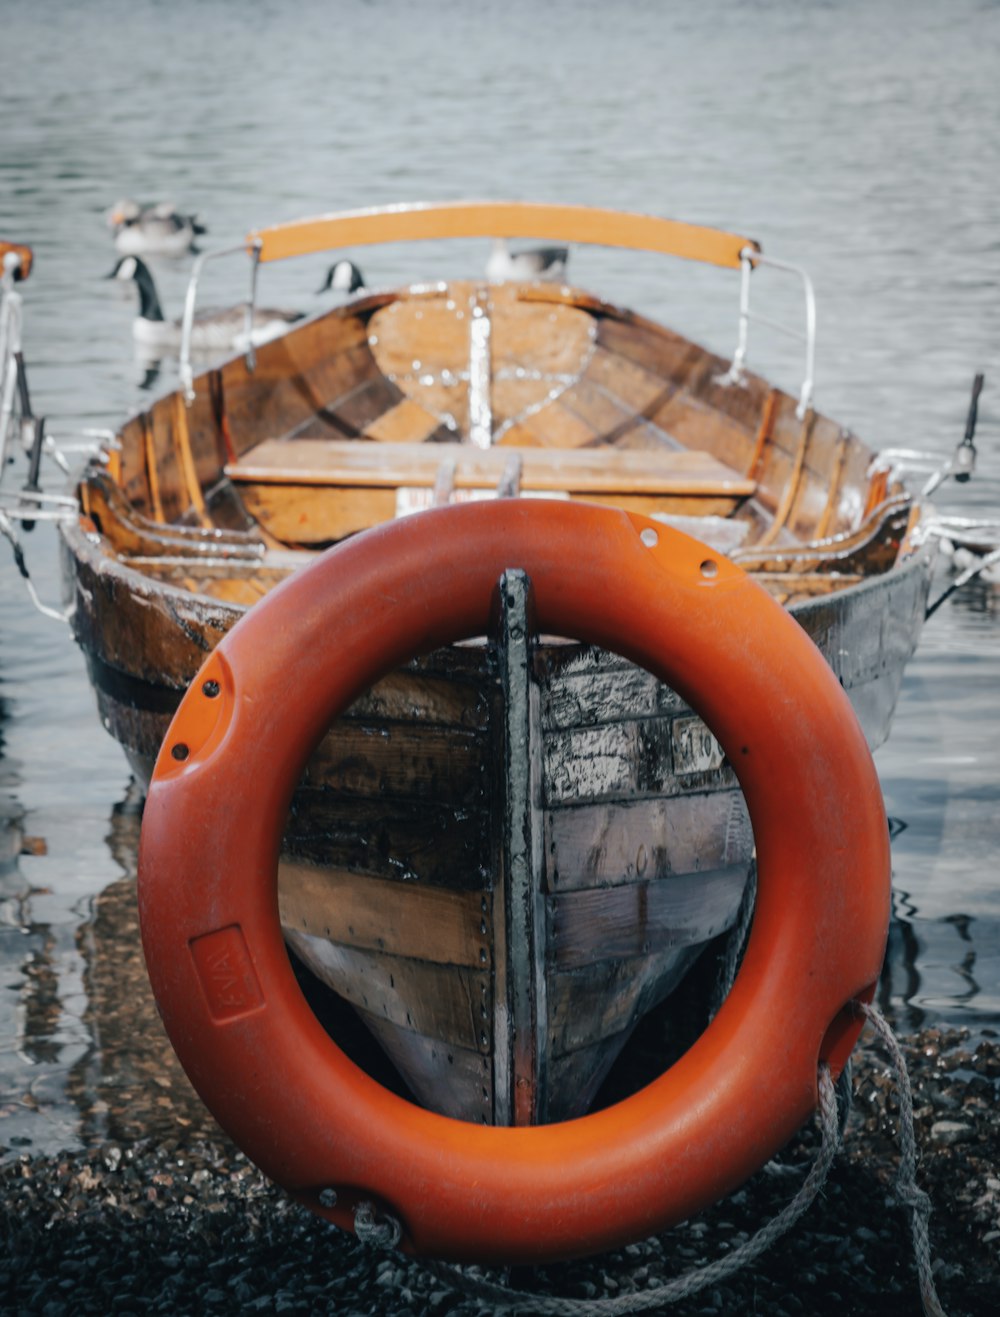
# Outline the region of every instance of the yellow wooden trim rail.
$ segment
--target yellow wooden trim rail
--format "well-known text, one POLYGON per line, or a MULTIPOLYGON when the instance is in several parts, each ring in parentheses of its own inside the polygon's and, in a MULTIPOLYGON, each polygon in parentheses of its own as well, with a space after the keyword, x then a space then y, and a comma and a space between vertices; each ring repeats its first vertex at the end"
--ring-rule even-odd
POLYGON ((759 243, 745 237, 715 229, 649 215, 575 205, 553 205, 524 202, 475 201, 471 202, 417 203, 331 214, 255 230, 248 235, 248 245, 262 263, 328 250, 399 241, 454 238, 500 237, 590 244, 658 252, 728 268, 739 268, 743 250, 760 251, 759 243))

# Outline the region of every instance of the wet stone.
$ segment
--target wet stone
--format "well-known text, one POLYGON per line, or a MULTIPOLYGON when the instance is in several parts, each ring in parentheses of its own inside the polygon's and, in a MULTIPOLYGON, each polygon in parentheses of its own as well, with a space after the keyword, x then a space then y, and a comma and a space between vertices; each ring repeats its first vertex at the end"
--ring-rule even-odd
POLYGON ((962 1122, 947 1120, 939 1120, 932 1125, 930 1132, 930 1138, 940 1145, 951 1146, 975 1139, 975 1130, 973 1126, 962 1122))
MULTIPOLYGON (((279 1312, 367 1317, 470 1316, 495 1310, 410 1258, 377 1254, 300 1207, 269 1182, 223 1137, 180 1075, 144 1065, 133 1070, 121 1087, 132 1095, 121 1121, 102 1113, 83 1152, 43 1158, 11 1152, 0 1168, 0 1291, 10 1312, 54 1317, 100 1314, 279 1312), (169 1074, 171 1088, 151 1081, 169 1074)), ((678 1317, 704 1313, 835 1314, 839 1317, 910 1317, 920 1310, 907 1215, 894 1204, 899 1108, 883 1054, 872 1044, 856 1057, 856 1099, 848 1124, 845 1147, 820 1197, 794 1228, 748 1268, 667 1309, 678 1317)), ((996 1311, 1000 1258, 1000 1049, 993 1039, 974 1046, 959 1031, 937 1031, 904 1043, 914 1089, 919 1160, 918 1183, 931 1197, 930 1238, 940 1296, 949 1317, 983 1317, 996 1311), (957 1141, 941 1141, 942 1123, 965 1131, 957 1141)), ((801 1179, 760 1174, 735 1195, 667 1234, 592 1259, 507 1273, 486 1271, 488 1280, 536 1292, 583 1298, 645 1296, 665 1281, 732 1252, 786 1205, 801 1179)), ((819 1145, 811 1127, 781 1157, 787 1164, 807 1161, 819 1145)))

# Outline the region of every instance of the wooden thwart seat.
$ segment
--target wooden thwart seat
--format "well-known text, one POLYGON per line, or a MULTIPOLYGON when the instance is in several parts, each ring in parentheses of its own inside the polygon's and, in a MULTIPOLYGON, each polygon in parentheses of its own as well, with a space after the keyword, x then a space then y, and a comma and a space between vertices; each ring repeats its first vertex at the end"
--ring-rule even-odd
POLYGON ((498 447, 483 450, 466 444, 416 443, 381 444, 362 440, 272 440, 263 442, 226 467, 226 474, 237 484, 383 488, 434 487, 443 464, 454 464, 453 486, 457 489, 495 488, 509 472, 512 461, 520 460, 520 488, 525 491, 562 492, 581 495, 615 493, 739 499, 753 495, 757 484, 705 452, 686 450, 632 450, 613 448, 561 449, 498 447))

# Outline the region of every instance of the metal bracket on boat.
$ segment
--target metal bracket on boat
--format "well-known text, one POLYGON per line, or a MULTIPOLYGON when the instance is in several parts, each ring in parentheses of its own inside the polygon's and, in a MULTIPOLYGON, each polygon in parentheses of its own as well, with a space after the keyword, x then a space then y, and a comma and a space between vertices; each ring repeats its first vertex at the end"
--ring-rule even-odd
POLYGON ((811 278, 802 267, 763 255, 757 248, 745 247, 740 254, 741 281, 738 341, 729 371, 720 379, 719 383, 736 384, 742 383, 745 373, 750 320, 805 343, 805 373, 796 414, 799 419, 803 419, 812 406, 815 364, 816 315, 815 296, 811 278), (806 327, 804 332, 782 322, 750 310, 750 275, 757 265, 766 265, 794 275, 801 280, 805 299, 806 327))
POLYGON ((987 554, 982 558, 972 564, 955 579, 925 611, 925 620, 929 619, 949 597, 978 576, 989 569, 1000 564, 1000 547, 987 554))
POLYGON ((886 471, 891 480, 905 473, 928 476, 920 491, 921 497, 928 498, 950 477, 961 483, 968 482, 975 468, 976 451, 973 444, 963 439, 951 455, 935 452, 901 448, 891 448, 883 450, 874 458, 868 469, 869 478, 886 471))
POLYGON ((948 516, 941 516, 927 526, 925 534, 951 544, 953 566, 957 568, 964 562, 964 568, 932 604, 925 609, 925 620, 930 618, 946 600, 971 581, 1000 563, 1000 523, 948 516), (963 559, 958 558, 961 550, 963 559))
POLYGON ((56 464, 65 475, 70 474, 70 465, 67 459, 70 455, 96 459, 106 465, 112 453, 121 451, 122 445, 117 433, 113 429, 97 427, 85 427, 64 435, 47 431, 43 444, 43 450, 56 464))
MULTIPOLYGON (((69 622, 74 610, 74 605, 61 609, 52 608, 41 601, 30 575, 21 545, 9 518, 14 517, 23 520, 58 520, 60 516, 66 516, 65 511, 61 514, 37 508, 33 509, 22 508, 0 508, 0 534, 10 543, 16 565, 23 579, 30 598, 37 610, 46 617, 65 623, 69 622)), ((46 502, 60 498, 60 496, 39 494, 34 496, 40 500, 46 502)), ((66 498, 63 502, 76 502, 66 498)))
POLYGON ((941 453, 899 448, 883 449, 871 463, 868 473, 869 477, 886 471, 891 478, 903 472, 929 475, 921 491, 921 497, 929 498, 945 480, 951 477, 958 483, 966 483, 974 472, 977 453, 974 440, 978 411, 978 403, 984 383, 984 375, 978 372, 974 377, 964 436, 950 457, 941 453))
POLYGON ((22 260, 16 252, 9 252, 4 256, 0 291, 2 298, 0 305, 0 481, 6 468, 8 443, 14 418, 14 399, 16 393, 19 399, 22 442, 27 424, 32 422, 27 380, 21 348, 22 309, 23 299, 13 283, 22 260))
MULTIPOLYGON (((179 363, 179 377, 185 400, 189 406, 194 400, 193 373, 191 362, 191 343, 198 284, 204 266, 208 261, 238 253, 245 254, 249 251, 246 242, 234 246, 201 253, 195 260, 186 294, 182 323, 179 363)), ((249 295, 245 307, 246 366, 249 373, 255 369, 256 356, 252 338, 252 332, 261 244, 260 239, 254 239, 249 246, 251 266, 249 295)))

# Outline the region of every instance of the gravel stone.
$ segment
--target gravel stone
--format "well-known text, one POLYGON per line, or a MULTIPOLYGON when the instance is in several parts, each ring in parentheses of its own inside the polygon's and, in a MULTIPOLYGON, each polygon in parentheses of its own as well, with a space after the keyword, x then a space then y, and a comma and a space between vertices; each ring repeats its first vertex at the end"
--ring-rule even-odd
POLYGON ((962 1122, 943 1120, 935 1122, 931 1127, 930 1134, 931 1139, 938 1143, 948 1146, 970 1141, 975 1138, 975 1130, 973 1126, 962 1122))
MULTIPOLYGON (((77 1152, 35 1159, 16 1145, 0 1150, 0 1310, 30 1317, 86 1317, 90 1314, 284 1312, 316 1317, 466 1317, 498 1310, 413 1259, 373 1252, 296 1204, 263 1177, 218 1130, 182 1078, 166 1088, 135 1072, 95 1127, 108 1133, 77 1152)), ((865 1043, 855 1056, 855 1094, 844 1146, 824 1190, 801 1222, 750 1268, 665 1311, 683 1317, 699 1313, 911 1317, 920 1311, 907 1216, 893 1198, 899 1109, 885 1057, 874 1044, 865 1043)), ((932 1198, 930 1234, 940 1298, 949 1317, 993 1317, 1000 1280, 1000 1044, 993 1038, 975 1044, 958 1030, 932 1030, 903 1042, 913 1080, 919 1157, 918 1183, 932 1198), (942 1123, 968 1132, 957 1141, 939 1138, 942 1123)), ((485 1273, 492 1280, 537 1293, 595 1297, 643 1294, 696 1264, 724 1256, 783 1207, 800 1181, 795 1177, 758 1174, 735 1195, 667 1234, 594 1258, 534 1269, 485 1273)), ((818 1142, 809 1128, 782 1155, 789 1164, 809 1159, 818 1142)))

